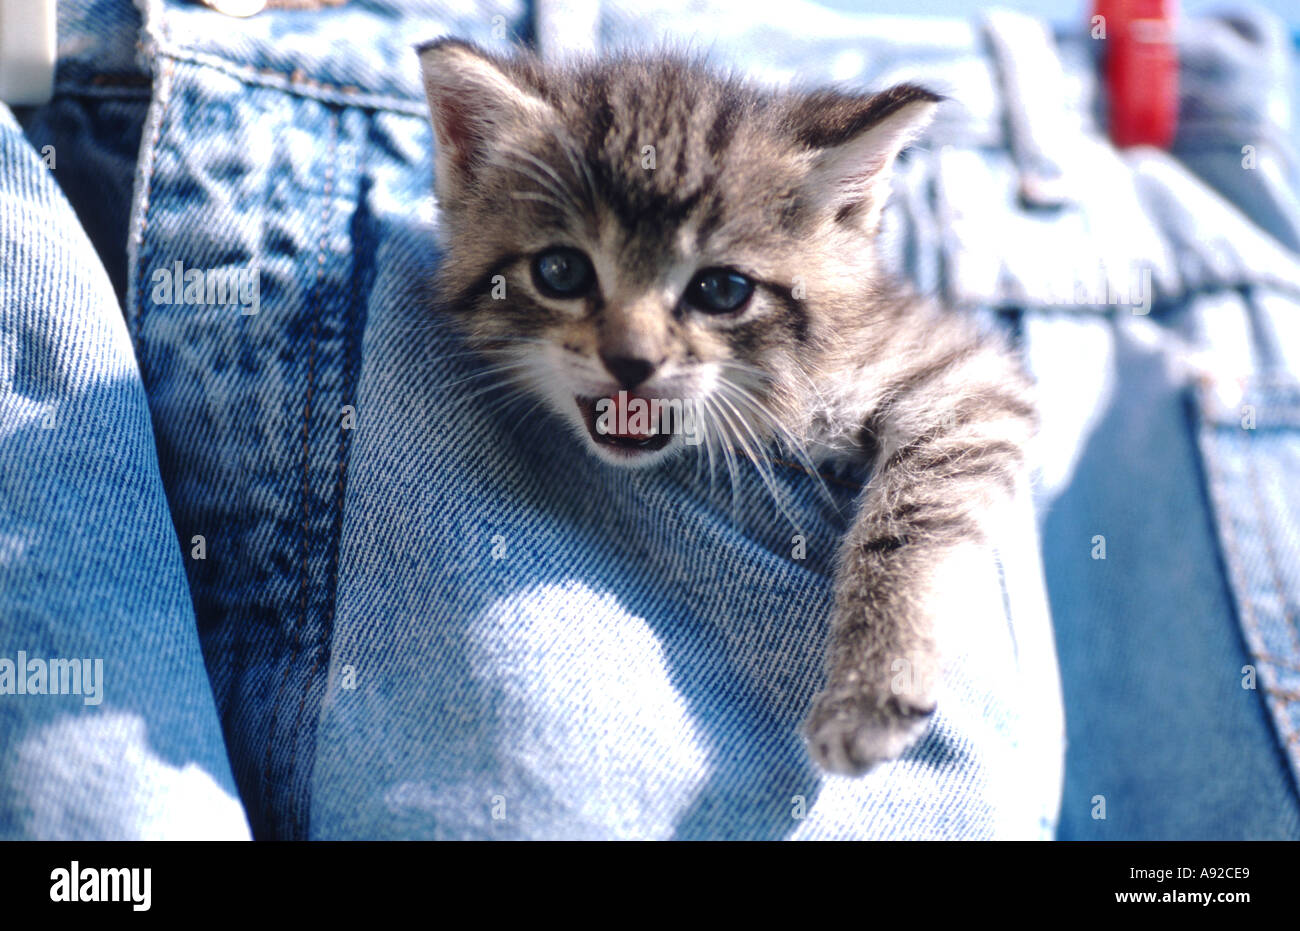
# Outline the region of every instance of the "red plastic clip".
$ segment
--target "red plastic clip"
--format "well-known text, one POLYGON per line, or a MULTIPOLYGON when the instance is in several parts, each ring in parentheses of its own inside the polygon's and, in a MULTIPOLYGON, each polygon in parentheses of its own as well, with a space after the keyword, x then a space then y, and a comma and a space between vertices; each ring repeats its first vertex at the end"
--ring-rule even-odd
POLYGON ((1175 135, 1178 111, 1178 61, 1174 35, 1177 0, 1096 0, 1095 11, 1102 21, 1093 20, 1094 26, 1104 25, 1106 46, 1105 61, 1105 81, 1109 105, 1109 132, 1112 140, 1119 148, 1146 144, 1168 149, 1175 135))

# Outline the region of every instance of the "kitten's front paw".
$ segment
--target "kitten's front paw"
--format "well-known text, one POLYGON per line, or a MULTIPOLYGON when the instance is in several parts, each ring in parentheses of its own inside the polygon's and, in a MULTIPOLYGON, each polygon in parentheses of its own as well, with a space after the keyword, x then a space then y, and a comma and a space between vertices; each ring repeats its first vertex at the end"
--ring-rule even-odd
POLYGON ((828 772, 845 775, 861 775, 880 763, 898 758, 923 734, 936 707, 930 696, 890 693, 879 694, 860 688, 837 688, 833 686, 817 696, 804 728, 810 754, 816 763, 828 772))

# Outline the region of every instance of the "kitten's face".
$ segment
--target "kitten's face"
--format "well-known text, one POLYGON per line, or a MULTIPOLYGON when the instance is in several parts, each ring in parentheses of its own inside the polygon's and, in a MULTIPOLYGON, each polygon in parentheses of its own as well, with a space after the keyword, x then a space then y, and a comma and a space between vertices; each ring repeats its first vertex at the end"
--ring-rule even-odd
POLYGON ((874 96, 770 94, 667 57, 624 61, 553 71, 530 59, 500 60, 459 42, 443 41, 420 50, 437 140, 437 185, 446 253, 440 285, 444 305, 501 375, 544 401, 598 457, 614 464, 642 466, 698 441, 744 451, 792 429, 810 400, 821 364, 853 333, 869 328, 875 273, 871 242, 893 157, 927 119, 936 97, 911 86, 874 96), (687 414, 656 421, 635 419, 655 399, 687 414))

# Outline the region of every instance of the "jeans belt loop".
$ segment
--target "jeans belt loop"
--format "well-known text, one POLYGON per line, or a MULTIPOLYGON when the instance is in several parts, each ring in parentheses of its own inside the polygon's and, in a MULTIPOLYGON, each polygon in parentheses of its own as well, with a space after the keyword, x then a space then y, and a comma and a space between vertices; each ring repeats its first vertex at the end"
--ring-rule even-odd
POLYGON ((1001 93, 1012 155, 1017 169, 1019 199, 1027 207, 1058 208, 1077 202, 1078 196, 1068 170, 1072 152, 1078 152, 1082 128, 1071 120, 1066 104, 1069 96, 1066 78, 1051 32, 1040 19, 1007 10, 991 10, 982 14, 983 30, 990 46, 1001 93))

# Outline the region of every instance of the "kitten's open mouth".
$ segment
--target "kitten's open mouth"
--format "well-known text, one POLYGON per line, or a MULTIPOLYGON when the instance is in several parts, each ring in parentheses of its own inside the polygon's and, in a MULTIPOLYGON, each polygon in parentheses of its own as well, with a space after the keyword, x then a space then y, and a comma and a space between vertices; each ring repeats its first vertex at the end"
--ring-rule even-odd
POLYGON ((621 392, 616 396, 607 398, 575 397, 576 402, 585 422, 588 432, 594 443, 629 453, 658 451, 666 447, 672 439, 670 432, 659 432, 658 427, 645 412, 649 409, 650 399, 626 392, 621 392))

